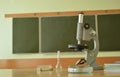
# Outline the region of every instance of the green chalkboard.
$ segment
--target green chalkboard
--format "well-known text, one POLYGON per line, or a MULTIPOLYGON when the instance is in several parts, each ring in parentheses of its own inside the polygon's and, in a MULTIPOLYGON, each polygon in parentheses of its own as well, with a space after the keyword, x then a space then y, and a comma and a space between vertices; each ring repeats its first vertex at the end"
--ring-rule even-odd
POLYGON ((13 18, 13 53, 38 53, 39 51, 39 22, 38 18, 13 18))
MULTIPOLYGON (((61 50, 61 52, 65 52, 72 51, 74 50, 68 48, 68 45, 71 44, 77 44, 76 37, 76 33, 78 18, 78 16, 60 16, 58 17, 42 17, 41 20, 41 52, 45 53, 48 52, 56 52, 57 50, 61 50)), ((93 15, 89 15, 84 17, 84 22, 87 23, 89 23, 95 30, 95 16, 93 15)))
MULTIPOLYGON (((55 16, 51 17, 44 17, 22 18, 13 18, 13 53, 37 53, 40 51, 43 53, 47 53, 56 52, 57 50, 61 50, 61 52, 64 52, 73 51, 72 49, 68 49, 68 45, 71 44, 77 44, 76 35, 76 31, 78 19, 78 16, 55 16)), ((120 14, 108 14, 106 15, 97 15, 97 19, 98 23, 96 26, 95 19, 95 15, 85 15, 84 18, 84 23, 89 23, 95 30, 97 25, 98 27, 98 35, 99 39, 100 51, 119 51, 120 49, 120 14)))
POLYGON ((99 35, 100 47, 100 51, 120 51, 120 14, 110 14, 106 15, 98 15, 98 31, 99 35))

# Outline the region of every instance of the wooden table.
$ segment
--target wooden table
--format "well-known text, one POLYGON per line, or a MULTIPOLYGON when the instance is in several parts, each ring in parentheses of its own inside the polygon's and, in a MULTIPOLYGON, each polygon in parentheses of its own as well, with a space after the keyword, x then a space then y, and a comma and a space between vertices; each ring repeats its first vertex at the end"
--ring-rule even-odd
POLYGON ((62 71, 54 71, 56 70, 50 71, 38 71, 35 69, 0 69, 0 77, 120 77, 120 72, 109 73, 105 72, 102 70, 96 70, 92 73, 88 74, 72 74, 67 72, 67 69, 63 69, 62 71))

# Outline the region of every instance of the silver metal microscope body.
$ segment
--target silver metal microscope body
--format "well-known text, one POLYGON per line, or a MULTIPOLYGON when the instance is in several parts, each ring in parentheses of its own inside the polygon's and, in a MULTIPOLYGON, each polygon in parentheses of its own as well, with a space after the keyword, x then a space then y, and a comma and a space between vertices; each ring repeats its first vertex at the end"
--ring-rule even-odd
MULTIPOLYGON (((96 62, 96 58, 98 54, 99 50, 99 44, 98 35, 97 35, 95 30, 93 30, 93 29, 90 25, 86 23, 84 25, 83 20, 83 14, 79 14, 78 18, 77 31, 76 40, 77 38, 77 47, 74 48, 78 48, 76 50, 84 52, 86 52, 86 56, 85 61, 87 62, 84 62, 88 65, 93 67, 93 69, 101 69, 100 65, 99 67, 98 64, 96 62), (92 39, 94 43, 93 43, 94 45, 93 49, 89 49, 89 46, 86 44, 82 44, 82 41, 89 41, 87 42, 91 41, 92 39)), ((81 62, 79 61, 75 64, 77 65, 81 62)))

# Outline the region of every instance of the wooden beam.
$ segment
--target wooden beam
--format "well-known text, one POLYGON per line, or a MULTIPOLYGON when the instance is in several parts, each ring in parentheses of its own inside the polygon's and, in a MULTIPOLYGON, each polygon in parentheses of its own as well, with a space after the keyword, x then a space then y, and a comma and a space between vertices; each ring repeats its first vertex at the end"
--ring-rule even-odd
POLYGON ((43 16, 41 17, 46 16, 66 16, 77 15, 82 12, 82 13, 87 14, 91 14, 89 15, 93 14, 91 15, 96 14, 120 14, 120 9, 112 9, 110 10, 92 10, 78 11, 73 11, 59 12, 47 12, 33 13, 27 13, 13 14, 5 14, 5 17, 8 18, 22 17, 38 17, 43 16))
MULTIPOLYGON (((39 59, 0 59, 0 69, 10 69, 25 68, 35 68, 40 65, 52 65, 55 69, 56 62, 57 64, 56 60, 57 62, 56 58, 43 58, 39 59)), ((120 61, 120 57, 118 56, 114 57, 97 57, 96 59, 98 64, 100 65, 104 65, 106 63, 114 63, 116 61, 120 61)), ((68 66, 73 65, 77 62, 76 61, 80 59, 81 58, 61 58, 61 63, 63 68, 67 68, 68 66)))

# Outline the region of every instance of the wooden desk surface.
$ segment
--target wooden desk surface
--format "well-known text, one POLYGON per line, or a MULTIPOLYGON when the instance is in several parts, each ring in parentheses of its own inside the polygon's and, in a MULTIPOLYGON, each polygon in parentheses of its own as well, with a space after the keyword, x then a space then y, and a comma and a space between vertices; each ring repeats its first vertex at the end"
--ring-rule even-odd
POLYGON ((60 72, 56 72, 55 70, 51 71, 41 71, 43 72, 38 71, 35 69, 0 69, 0 77, 120 77, 120 72, 116 73, 107 73, 102 70, 97 70, 92 73, 88 74, 71 74, 67 72, 67 69, 64 69, 60 72))

